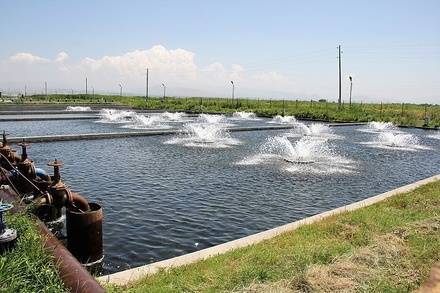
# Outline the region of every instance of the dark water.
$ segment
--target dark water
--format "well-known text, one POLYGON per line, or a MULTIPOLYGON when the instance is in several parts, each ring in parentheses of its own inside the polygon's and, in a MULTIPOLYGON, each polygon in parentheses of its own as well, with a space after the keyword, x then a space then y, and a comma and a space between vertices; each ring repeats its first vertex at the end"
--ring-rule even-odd
POLYGON ((236 164, 246 157, 258 153, 259 146, 269 137, 282 134, 286 131, 259 131, 232 133, 232 137, 240 140, 242 144, 222 149, 185 147, 180 145, 162 144, 171 138, 165 136, 119 139, 33 144, 29 150, 30 155, 39 166, 55 158, 61 158, 65 164, 62 173, 63 178, 76 191, 103 205, 105 218, 104 224, 105 272, 113 272, 180 255, 252 234, 369 197, 376 194, 440 173, 440 140, 425 137, 431 132, 409 129, 404 131, 419 138, 419 143, 427 148, 413 151, 374 148, 360 143, 374 140, 374 134, 357 131, 358 127, 345 126, 332 129, 343 139, 329 140, 329 146, 335 155, 351 160, 352 172, 347 173, 288 172, 279 166, 285 163, 251 165, 236 164))
MULTIPOLYGON (((142 125, 132 125, 129 123, 100 123, 101 118, 95 114, 88 114, 88 116, 96 117, 96 119, 60 120, 32 121, 0 121, 0 131, 6 130, 12 137, 31 136, 58 135, 67 134, 125 132, 158 129, 175 129, 181 127, 183 123, 169 121, 161 123, 161 125, 142 128, 142 125)), ((232 126, 251 126, 266 125, 268 119, 254 120, 234 120, 230 119, 225 121, 232 126)), ((80 114, 56 114, 52 115, 0 115, 1 118, 9 117, 14 118, 23 117, 28 118, 32 116, 58 118, 62 116, 74 117, 80 114)), ((191 122, 197 118, 194 117, 185 118, 185 123, 191 122)), ((159 114, 144 114, 151 117, 159 114)))
POLYGON ((6 130, 10 135, 15 137, 28 136, 58 135, 63 134, 97 133, 125 131, 136 131, 133 129, 131 130, 118 127, 114 124, 94 123, 94 120, 52 120, 48 121, 28 121, 6 122, 0 122, 0 130, 6 130))

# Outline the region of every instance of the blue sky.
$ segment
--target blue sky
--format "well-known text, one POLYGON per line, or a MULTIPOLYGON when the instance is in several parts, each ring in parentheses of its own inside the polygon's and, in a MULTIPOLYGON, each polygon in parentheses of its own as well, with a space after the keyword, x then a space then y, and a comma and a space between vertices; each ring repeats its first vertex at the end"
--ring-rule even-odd
POLYGON ((25 83, 31 88, 40 88, 42 81, 47 79, 52 88, 81 90, 83 75, 90 75, 100 91, 116 91, 114 84, 124 82, 127 92, 142 93, 143 78, 135 63, 151 67, 152 93, 159 93, 162 80, 168 82, 171 95, 201 95, 229 96, 228 79, 237 79, 237 93, 242 96, 289 97, 324 97, 333 100, 337 95, 337 45, 341 43, 343 50, 343 62, 344 92, 348 84, 348 74, 354 77, 354 97, 367 101, 384 101, 440 102, 440 1, 193 1, 1 1, 0 34, 2 38, 0 49, 0 89, 18 90, 25 83), (104 56, 121 56, 137 50, 141 51, 130 65, 119 58, 117 65, 105 63, 104 56), (43 59, 29 59, 23 64, 23 58, 10 58, 19 53, 28 53, 43 59), (52 64, 61 51, 68 55, 62 63, 52 64), (184 58, 179 52, 170 54, 171 61, 162 56, 179 48, 184 50, 184 58), (163 58, 153 66, 157 54, 163 58), (84 65, 85 57, 95 61, 84 65), (214 73, 211 64, 220 64, 214 73), (148 51, 159 45, 161 50, 148 51), (124 71, 111 66, 123 66, 124 71))

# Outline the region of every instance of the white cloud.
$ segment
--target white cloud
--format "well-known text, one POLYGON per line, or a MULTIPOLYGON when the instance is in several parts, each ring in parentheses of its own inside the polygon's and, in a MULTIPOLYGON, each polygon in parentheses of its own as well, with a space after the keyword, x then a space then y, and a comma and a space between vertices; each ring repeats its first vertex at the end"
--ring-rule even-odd
POLYGON ((105 56, 96 60, 89 58, 84 59, 81 63, 81 66, 93 71, 108 70, 114 71, 120 74, 128 76, 132 75, 141 74, 148 68, 153 71, 170 74, 177 73, 183 73, 193 75, 196 73, 197 67, 194 62, 194 53, 181 49, 169 50, 160 45, 157 45, 147 50, 137 50, 117 56, 105 56))
POLYGON ((67 53, 63 51, 59 53, 58 53, 55 59, 55 62, 62 62, 66 61, 69 57, 67 53))
MULTIPOLYGON (((118 55, 104 56, 95 59, 87 57, 77 61, 71 60, 66 52, 60 52, 52 59, 45 58, 26 52, 18 53, 0 62, 0 88, 22 88, 24 84, 41 92, 42 84, 47 81, 50 89, 60 91, 83 90, 86 76, 90 87, 94 87, 96 92, 112 92, 117 93, 119 89, 118 84, 123 83, 125 93, 138 94, 143 94, 145 90, 145 74, 146 68, 150 69, 150 94, 160 95, 162 81, 167 85, 167 94, 178 96, 201 95, 230 97, 231 86, 230 81, 234 81, 236 89, 236 96, 247 97, 296 98, 300 96, 307 97, 337 97, 337 87, 334 77, 336 73, 316 71, 299 74, 294 78, 272 70, 260 71, 248 71, 243 65, 237 64, 225 65, 219 62, 215 62, 202 66, 196 63, 196 57, 195 53, 181 48, 169 49, 161 45, 157 45, 147 49, 135 50, 118 55)), ((382 88, 380 84, 374 84, 374 78, 363 77, 361 82, 356 81, 355 93, 354 97, 365 95, 380 97, 385 94, 389 97, 395 97, 399 100, 399 93, 391 87, 382 88)), ((407 95, 416 97, 422 95, 418 88, 414 87, 414 93, 407 91, 407 95)), ((425 91, 424 96, 429 96, 431 101, 436 101, 435 93, 425 91)), ((418 101, 415 97, 413 101, 418 101)))
POLYGON ((259 82, 261 84, 281 84, 285 86, 286 86, 292 83, 290 79, 283 75, 273 71, 269 72, 258 73, 253 76, 255 80, 259 82))
POLYGON ((45 58, 40 57, 32 54, 31 53, 21 52, 22 53, 18 53, 10 57, 10 60, 13 62, 35 63, 33 62, 41 63, 45 63, 50 62, 50 60, 45 58))
MULTIPOLYGON (((234 80, 241 91, 241 95, 246 95, 246 88, 252 88, 252 93, 258 94, 258 90, 270 83, 261 79, 266 75, 256 76, 246 74, 245 68, 238 64, 233 64, 228 68, 221 63, 215 62, 203 67, 198 66, 195 61, 195 53, 180 48, 176 49, 168 49, 161 45, 156 45, 149 49, 132 51, 119 55, 105 56, 95 59, 87 57, 76 62, 68 63, 69 55, 64 51, 57 54, 53 60, 47 59, 28 53, 20 53, 11 57, 8 62, 3 62, 1 72, 7 72, 6 77, 13 83, 23 83, 23 74, 17 73, 25 71, 26 77, 41 83, 41 78, 48 81, 53 87, 81 89, 84 78, 88 76, 89 84, 102 91, 116 91, 118 82, 124 84, 125 91, 133 93, 143 93, 144 89, 146 68, 149 68, 153 94, 156 86, 159 92, 161 82, 166 83, 170 94, 179 96, 184 95, 200 94, 220 96, 229 96, 229 80, 234 80), (25 64, 33 63, 31 67, 27 66, 21 69, 18 63, 25 64)), ((282 79, 272 78, 270 86, 282 79)), ((277 73, 266 73, 271 76, 277 73)))

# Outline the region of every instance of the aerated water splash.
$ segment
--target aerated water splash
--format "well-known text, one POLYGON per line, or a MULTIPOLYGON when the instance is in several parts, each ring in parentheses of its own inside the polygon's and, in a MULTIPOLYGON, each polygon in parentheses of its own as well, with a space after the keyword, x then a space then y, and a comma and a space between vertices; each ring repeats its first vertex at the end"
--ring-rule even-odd
POLYGON ((227 130, 222 124, 210 123, 189 123, 184 125, 181 134, 165 142, 165 144, 176 144, 183 145, 189 147, 219 148, 226 148, 240 143, 240 141, 231 137, 229 132, 227 130))
POLYGON ((185 114, 177 112, 173 113, 166 112, 159 114, 154 113, 148 114, 137 113, 133 111, 120 110, 112 109, 104 109, 100 111, 99 115, 101 119, 96 122, 103 123, 115 123, 124 124, 120 127, 124 128, 137 129, 163 129, 172 128, 167 123, 181 122, 188 121, 185 114))
POLYGON ((268 139, 259 149, 259 154, 248 157, 236 164, 241 165, 257 165, 261 164, 274 165, 285 171, 293 173, 323 173, 327 174, 338 173, 350 173, 355 172, 354 162, 335 153, 330 147, 326 139, 317 140, 309 137, 304 137, 293 142, 285 136, 276 136, 268 139))
POLYGON ((386 149, 396 150, 409 151, 426 150, 431 148, 419 144, 419 139, 415 136, 411 134, 404 133, 382 132, 384 133, 379 133, 375 140, 369 142, 365 142, 361 143, 372 147, 386 149))
POLYGON ((105 123, 126 123, 133 119, 134 116, 137 115, 134 111, 130 111, 113 109, 102 109, 99 113, 99 115, 101 119, 96 122, 105 123))
POLYGON ((393 123, 389 122, 377 122, 373 121, 368 123, 368 127, 372 129, 382 131, 387 130, 391 130, 396 129, 396 127, 393 123))
POLYGON ((122 125, 123 128, 138 129, 165 129, 170 128, 172 127, 163 122, 163 118, 161 116, 155 115, 148 116, 140 114, 136 114, 130 118, 132 119, 126 123, 123 127, 122 125))
POLYGON ((200 114, 197 120, 201 123, 216 124, 221 124, 222 127, 230 126, 234 126, 234 124, 230 123, 228 123, 228 120, 226 116, 225 115, 207 114, 200 114))
POLYGON ((297 122, 293 124, 294 128, 289 132, 285 134, 285 136, 290 137, 307 136, 313 138, 336 139, 341 139, 344 137, 334 134, 332 129, 327 125, 318 123, 314 123, 309 125, 299 122, 297 122))
POLYGON ((160 113, 161 118, 165 121, 176 122, 181 122, 186 119, 187 119, 187 115, 185 113, 181 112, 172 112, 174 113, 169 112, 165 112, 161 114, 160 113))
POLYGON ((65 110, 67 111, 78 112, 91 111, 91 107, 85 106, 67 106, 65 110))
POLYGON ((281 124, 292 124, 297 122, 296 118, 293 116, 284 116, 278 115, 274 117, 273 117, 272 121, 268 122, 270 123, 281 124))
POLYGON ((393 132, 395 133, 400 132, 396 126, 391 122, 380 122, 372 121, 374 122, 369 122, 366 127, 359 129, 358 130, 363 132, 374 133, 389 132, 393 132))
POLYGON ((232 116, 234 118, 232 119, 241 120, 259 120, 256 115, 255 113, 251 112, 234 112, 232 116))
POLYGON ((427 137, 432 139, 436 139, 440 140, 440 131, 438 131, 435 133, 427 136, 427 137))
POLYGON ((200 114, 198 118, 198 120, 202 123, 225 123, 226 121, 226 117, 223 115, 204 114, 203 114, 200 114))
POLYGON ((284 160, 294 163, 312 163, 324 152, 322 151, 327 151, 327 147, 324 141, 320 141, 307 139, 301 139, 297 141, 293 144, 287 137, 283 136, 278 136, 271 138, 267 144, 263 145, 262 149, 267 152, 272 153, 278 154, 283 157, 284 160))

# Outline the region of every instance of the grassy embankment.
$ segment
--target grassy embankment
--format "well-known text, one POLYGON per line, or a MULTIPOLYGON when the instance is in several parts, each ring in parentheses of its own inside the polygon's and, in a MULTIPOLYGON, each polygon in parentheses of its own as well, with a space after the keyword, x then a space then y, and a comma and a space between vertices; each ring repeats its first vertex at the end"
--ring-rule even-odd
POLYGON ((440 127, 440 105, 426 105, 406 104, 367 104, 355 103, 350 106, 345 104, 339 111, 337 103, 313 101, 297 101, 242 99, 231 100, 222 98, 174 98, 168 97, 163 101, 159 98, 150 98, 146 101, 144 97, 128 97, 97 95, 52 95, 48 96, 30 96, 21 101, 25 103, 42 103, 46 102, 55 103, 97 103, 123 104, 139 108, 158 109, 164 109, 170 111, 184 111, 230 113, 237 111, 251 111, 261 116, 292 115, 301 118, 319 119, 329 121, 359 122, 376 121, 388 121, 399 125, 414 126, 423 126, 425 113, 430 119, 428 127, 440 127))
POLYGON ((25 214, 17 214, 11 215, 7 212, 6 219, 8 227, 16 229, 18 234, 18 242, 15 248, 11 251, 0 257, 0 292, 67 292, 61 280, 53 260, 43 246, 43 241, 42 237, 38 232, 34 222, 25 214))
POLYGON ((161 272, 125 287, 107 286, 109 292, 214 292, 223 291, 246 292, 330 292, 339 291, 350 292, 354 291, 371 292, 407 292, 418 288, 427 277, 433 264, 440 259, 440 180, 405 194, 397 195, 384 201, 365 208, 331 217, 314 224, 303 226, 296 230, 252 246, 240 249, 197 263, 161 272))

